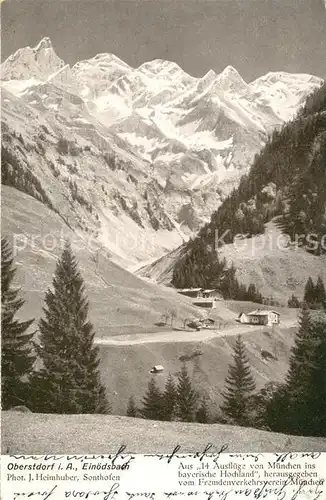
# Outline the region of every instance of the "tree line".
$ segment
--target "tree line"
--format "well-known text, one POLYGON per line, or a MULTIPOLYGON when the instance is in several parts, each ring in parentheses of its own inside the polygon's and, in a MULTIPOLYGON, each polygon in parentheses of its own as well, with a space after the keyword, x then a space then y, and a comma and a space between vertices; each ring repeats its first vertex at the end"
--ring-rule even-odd
POLYGON ((150 379, 147 390, 139 408, 136 404, 135 399, 132 395, 128 401, 127 412, 127 416, 136 417, 154 420, 192 422, 207 423, 209 420, 209 415, 208 404, 206 396, 202 396, 193 386, 185 364, 183 364, 179 373, 176 382, 173 376, 169 374, 166 380, 164 390, 160 390, 154 376, 150 379))
POLYGON ((317 280, 315 285, 310 275, 305 285, 304 292, 303 301, 300 301, 294 294, 289 298, 288 303, 288 307, 297 308, 301 307, 302 304, 305 304, 308 308, 313 309, 326 309, 326 293, 324 284, 321 276, 318 276, 317 280))
POLYGON ((173 269, 173 274, 171 284, 177 288, 210 288, 217 289, 222 295, 224 299, 251 301, 259 303, 263 303, 263 296, 252 282, 248 287, 240 282, 236 277, 236 269, 233 264, 228 268, 225 258, 220 259, 213 245, 207 245, 203 239, 197 238, 187 243, 188 248, 183 256, 176 263, 173 269))

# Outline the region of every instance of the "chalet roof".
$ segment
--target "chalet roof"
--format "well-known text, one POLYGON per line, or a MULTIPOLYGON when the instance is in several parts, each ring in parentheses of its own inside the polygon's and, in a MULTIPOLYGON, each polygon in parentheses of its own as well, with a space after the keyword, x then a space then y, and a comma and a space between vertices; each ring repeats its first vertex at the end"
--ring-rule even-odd
POLYGON ((161 365, 156 365, 152 367, 152 371, 153 370, 163 371, 164 369, 165 368, 161 365))
POLYGON ((272 310, 261 310, 257 309, 247 314, 249 316, 268 316, 269 313, 274 313, 278 315, 280 315, 280 313, 276 311, 272 310))
POLYGON ((202 288, 186 288, 182 289, 177 289, 177 292, 198 292, 202 290, 202 288))
POLYGON ((202 291, 204 292, 202 293, 209 293, 217 291, 216 292, 218 291, 215 289, 206 289, 202 291))

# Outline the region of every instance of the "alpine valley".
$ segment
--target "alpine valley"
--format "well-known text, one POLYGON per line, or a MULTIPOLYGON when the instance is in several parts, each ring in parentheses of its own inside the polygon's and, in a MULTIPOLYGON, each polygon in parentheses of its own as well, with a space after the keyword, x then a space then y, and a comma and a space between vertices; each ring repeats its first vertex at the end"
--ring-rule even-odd
POLYGON ((79 234, 81 238, 92 238, 109 253, 112 261, 130 270, 155 259, 176 248, 199 230, 248 170, 255 156, 267 142, 269 135, 293 117, 304 104, 308 95, 322 85, 322 79, 307 74, 269 73, 249 83, 245 82, 236 70, 229 65, 220 75, 211 70, 200 79, 189 75, 173 62, 155 59, 134 69, 113 54, 105 53, 77 63, 71 67, 58 57, 49 39, 44 37, 35 48, 25 47, 10 56, 2 65, 2 162, 6 169, 5 184, 21 192, 20 205, 22 211, 28 194, 45 205, 69 231, 79 234))
MULTIPOLYGON (((223 388, 236 342, 242 337, 258 391, 267 385, 266 399, 276 383, 284 383, 297 330, 298 312, 295 307, 285 307, 292 293, 301 299, 309 275, 313 292, 326 276, 326 256, 292 246, 291 236, 302 226, 306 232, 325 233, 326 173, 326 94, 323 79, 307 74, 269 73, 247 84, 231 65, 218 74, 211 70, 200 78, 189 75, 174 62, 153 59, 135 69, 112 54, 104 53, 70 66, 58 57, 49 38, 42 39, 36 47, 21 48, 1 64, 2 110, 2 231, 13 250, 15 274, 7 258, 8 275, 24 296, 16 300, 17 289, 7 294, 20 320, 31 321, 36 340, 42 340, 43 316, 55 309, 48 360, 64 367, 56 387, 70 405, 60 384, 66 374, 69 383, 93 339, 99 354, 99 370, 114 416, 86 415, 87 406, 74 406, 85 415, 66 415, 48 414, 48 388, 31 415, 5 414, 4 453, 103 453, 126 442, 131 452, 174 449, 176 441, 193 453, 211 443, 230 443, 230 451, 280 451, 325 449, 325 440, 304 441, 258 430, 245 432, 230 426, 193 427, 190 421, 151 423, 133 418, 123 418, 131 400, 136 404, 135 415, 154 376, 162 395, 166 382, 186 373, 186 366, 197 394, 203 395, 201 411, 206 407, 214 420, 224 399, 223 388), (67 267, 58 268, 65 240, 69 241, 83 280, 74 278, 79 300, 73 301, 67 267), (264 298, 265 316, 281 317, 280 324, 241 322, 239 318, 262 315, 257 308, 264 298), (200 289, 213 294, 211 309, 193 299, 200 289), (214 247, 215 230, 220 228, 229 231, 225 246, 214 247), (282 227, 278 220, 290 205, 289 217, 282 227), (246 296, 237 297, 234 292, 236 280, 246 296), (289 238, 281 248, 269 243, 289 238), (228 294, 219 293, 219 284, 228 287, 228 294), (240 240, 251 245, 238 244, 237 235, 251 236, 240 240), (84 281, 87 299, 79 298, 84 281), (60 273, 60 287, 51 295, 60 273), (50 346, 61 344, 59 354, 50 346)), ((12 337, 8 337, 8 365, 12 366, 12 337)), ((91 367, 97 365, 91 349, 91 367)), ((79 377, 73 390, 79 394, 79 377)), ((84 364, 78 374, 84 380, 84 364)))

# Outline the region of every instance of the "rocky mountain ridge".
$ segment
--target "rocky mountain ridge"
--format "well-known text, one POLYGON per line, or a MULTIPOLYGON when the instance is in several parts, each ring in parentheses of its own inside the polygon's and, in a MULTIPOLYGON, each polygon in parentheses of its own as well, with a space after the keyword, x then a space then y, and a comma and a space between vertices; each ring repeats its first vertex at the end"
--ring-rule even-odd
POLYGON ((98 54, 94 58, 68 66, 57 56, 50 40, 45 37, 36 47, 20 49, 2 64, 2 103, 3 161, 6 165, 6 183, 28 193, 52 207, 72 228, 97 239, 110 251, 114 261, 130 267, 146 260, 153 259, 174 248, 196 232, 248 168, 254 155, 266 141, 269 133, 295 114, 312 90, 321 85, 322 80, 314 76, 271 73, 247 84, 233 67, 229 66, 218 76, 212 69, 203 78, 195 78, 187 74, 174 62, 159 60, 149 61, 134 69, 112 54, 98 54))

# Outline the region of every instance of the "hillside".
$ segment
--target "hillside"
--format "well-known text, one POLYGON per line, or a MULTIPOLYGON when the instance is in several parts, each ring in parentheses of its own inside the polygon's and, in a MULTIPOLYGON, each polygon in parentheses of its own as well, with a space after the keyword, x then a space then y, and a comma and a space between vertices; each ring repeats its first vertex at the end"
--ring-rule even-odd
MULTIPOLYGON (((199 316, 206 313, 190 304, 192 300, 177 293, 174 289, 152 283, 139 278, 113 263, 105 248, 99 247, 95 252, 94 242, 72 232, 58 215, 33 198, 14 189, 3 186, 2 195, 2 235, 15 235, 16 247, 17 280, 26 301, 22 310, 23 319, 33 317, 39 319, 46 289, 51 285, 56 258, 60 255, 64 238, 70 238, 85 282, 90 302, 90 319, 94 324, 101 355, 101 373, 115 412, 124 414, 129 396, 133 393, 140 402, 150 377, 149 369, 156 364, 163 364, 166 370, 160 379, 163 384, 168 372, 177 373, 181 365, 179 357, 200 347, 203 353, 199 360, 201 365, 197 378, 204 389, 211 391, 213 407, 218 401, 231 353, 232 337, 240 331, 235 320, 241 310, 256 308, 256 304, 230 302, 221 302, 211 315, 216 321, 216 330, 196 332, 195 338, 191 332, 182 331, 184 319, 199 316), (157 326, 162 314, 173 309, 177 310, 177 318, 174 324, 174 331, 169 325, 157 326), (221 360, 216 368, 216 358, 221 360)), ((278 342, 282 353, 276 363, 277 371, 273 364, 266 364, 260 355, 260 349, 274 349, 272 340, 260 331, 247 326, 248 346, 252 351, 251 358, 261 384, 276 377, 280 381, 287 368, 287 360, 293 336, 286 331, 296 324, 296 311, 284 309, 283 318, 284 335, 280 330, 278 342)), ((193 359, 188 366, 193 371, 193 359)))
POLYGON ((122 444, 126 445, 126 453, 141 453, 145 454, 156 453, 171 453, 177 444, 181 445, 180 453, 192 453, 204 450, 208 443, 213 443, 214 447, 211 452, 218 452, 224 444, 228 446, 227 452, 265 453, 298 451, 305 452, 326 452, 326 440, 322 438, 315 438, 286 435, 266 432, 255 429, 222 425, 212 425, 159 422, 114 416, 92 415, 51 415, 27 414, 16 412, 2 412, 2 454, 36 454, 40 455, 63 454, 107 454, 116 452, 122 444))
POLYGON ((52 282, 52 277, 57 259, 61 253, 65 239, 70 239, 85 281, 90 302, 90 316, 99 337, 124 333, 154 331, 158 329, 155 324, 163 313, 177 306, 181 317, 185 316, 198 315, 190 300, 177 294, 174 290, 142 280, 112 262, 110 254, 104 246, 90 238, 86 238, 82 231, 74 232, 67 226, 60 216, 39 201, 13 188, 2 186, 2 236, 6 235, 16 244, 17 282, 21 287, 26 303, 22 309, 23 317, 39 319, 45 292, 52 282))
POLYGON ((280 73, 271 73, 247 84, 235 69, 229 65, 220 75, 211 70, 201 78, 194 78, 173 62, 160 60, 149 61, 134 69, 113 54, 103 53, 69 67, 56 53, 49 39, 45 38, 35 47, 21 48, 2 64, 2 182, 29 194, 44 203, 61 216, 70 227, 98 239, 111 253, 115 262, 131 268, 145 261, 152 260, 175 248, 195 233, 239 181, 240 175, 247 170, 254 156, 267 141, 268 135, 296 113, 310 92, 321 85, 322 79, 309 75, 280 73))
MULTIPOLYGON (((108 395, 112 404, 114 414, 125 414, 129 397, 134 396, 137 404, 140 405, 152 375, 149 370, 155 365, 161 365, 165 368, 163 373, 156 375, 157 384, 163 389, 168 374, 178 375, 184 358, 194 385, 201 393, 207 395, 211 416, 214 418, 222 399, 222 392, 232 354, 236 335, 241 334, 244 340, 250 364, 259 389, 271 381, 282 382, 288 369, 288 360, 294 337, 296 320, 296 313, 294 309, 292 318, 285 312, 282 316, 281 328, 273 331, 269 328, 263 328, 238 325, 235 321, 240 311, 244 309, 243 304, 238 304, 235 312, 227 307, 226 313, 218 311, 222 319, 216 319, 216 325, 213 329, 194 332, 172 330, 166 333, 141 335, 131 335, 100 340, 96 342, 100 349, 102 379, 108 390, 108 395), (266 350, 278 359, 265 361, 261 354, 261 350, 266 350)), ((249 309, 258 308, 254 303, 249 309)), ((182 328, 180 322, 177 327, 182 328)))
POLYGON ((185 319, 205 314, 203 310, 192 306, 190 299, 179 294, 173 289, 138 278, 112 262, 106 248, 100 247, 95 251, 93 242, 71 232, 59 216, 35 199, 16 190, 4 186, 2 193, 2 231, 4 235, 15 235, 16 247, 17 280, 26 301, 21 311, 24 319, 34 317, 39 319, 46 289, 51 286, 53 272, 65 238, 71 238, 73 249, 77 257, 90 302, 90 318, 95 327, 96 335, 95 341, 100 348, 102 380, 107 389, 114 413, 125 414, 128 399, 132 393, 140 404, 151 375, 149 371, 156 364, 164 365, 164 373, 158 377, 159 384, 163 384, 169 372, 176 375, 181 366, 180 356, 189 355, 198 349, 203 353, 197 358, 190 359, 187 365, 197 385, 209 395, 213 413, 220 400, 220 395, 232 351, 234 337, 238 332, 244 335, 253 368, 259 387, 271 380, 281 380, 287 370, 289 353, 293 340, 293 328, 296 324, 296 310, 280 309, 282 317, 281 327, 274 340, 268 330, 265 335, 261 328, 243 327, 234 322, 240 312, 255 309, 258 304, 222 301, 210 314, 216 321, 214 329, 197 332, 185 331, 183 324, 185 319), (173 309, 177 311, 177 317, 173 326, 157 326, 162 314, 173 309), (273 353, 276 347, 278 352, 278 361, 267 362, 263 360, 260 353, 262 348, 273 353))

